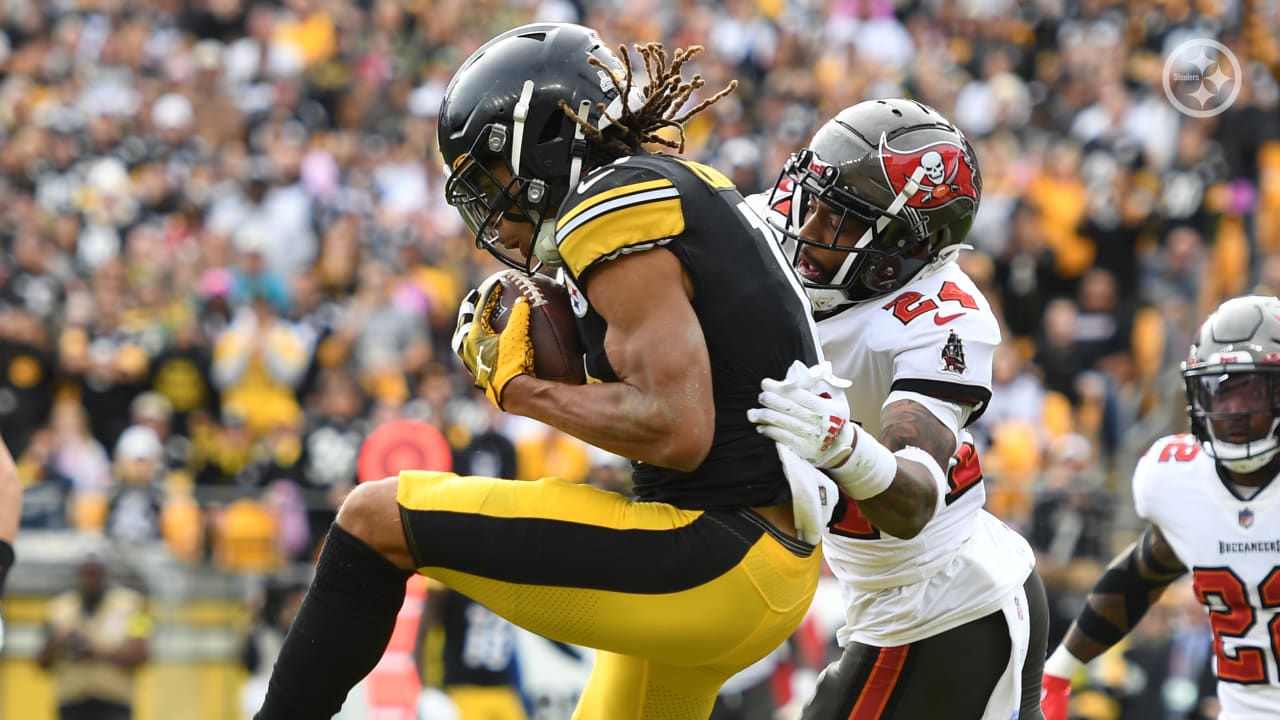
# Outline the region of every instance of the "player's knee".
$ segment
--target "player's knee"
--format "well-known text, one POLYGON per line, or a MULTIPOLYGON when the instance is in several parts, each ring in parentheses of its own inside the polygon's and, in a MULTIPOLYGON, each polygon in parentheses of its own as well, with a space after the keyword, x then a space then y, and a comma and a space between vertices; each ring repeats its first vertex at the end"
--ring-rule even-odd
POLYGON ((399 516, 399 507, 396 499, 398 478, 392 477, 381 480, 362 483, 352 490, 344 500, 337 514, 336 523, 349 533, 367 544, 399 566, 412 567, 412 561, 407 566, 401 561, 409 556, 399 516))

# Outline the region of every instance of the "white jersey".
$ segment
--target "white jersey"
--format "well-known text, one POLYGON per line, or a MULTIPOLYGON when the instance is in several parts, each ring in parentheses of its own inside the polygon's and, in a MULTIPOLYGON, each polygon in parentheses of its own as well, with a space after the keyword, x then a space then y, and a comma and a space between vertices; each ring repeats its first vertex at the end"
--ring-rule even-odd
POLYGON ((1269 720, 1280 717, 1280 483, 1273 482, 1249 500, 1240 499, 1220 478, 1214 460, 1202 450, 1192 435, 1182 434, 1159 439, 1138 462, 1132 482, 1137 514, 1159 528, 1184 566, 1192 573, 1194 591, 1209 610, 1214 640, 1214 670, 1219 680, 1217 693, 1222 709, 1219 720, 1269 720))
POLYGON ((837 374, 853 382, 847 393, 853 420, 878 436, 882 407, 905 397, 921 403, 956 434, 958 452, 939 491, 940 499, 936 515, 914 539, 897 539, 870 527, 850 501, 845 517, 824 535, 824 556, 844 589, 847 624, 837 633, 841 646, 852 640, 878 646, 900 645, 924 639, 1000 610, 1010 596, 1020 590, 1034 565, 1034 555, 1026 540, 983 509, 986 494, 972 443, 963 443, 962 425, 980 413, 990 397, 992 355, 1000 340, 999 326, 985 298, 955 263, 947 263, 889 295, 844 308, 817 322, 824 352, 837 374))
MULTIPOLYGON (((966 443, 962 427, 977 417, 990 399, 992 356, 1001 339, 999 325, 986 299, 958 265, 951 262, 921 274, 894 293, 843 308, 822 317, 817 324, 825 356, 837 375, 853 382, 846 392, 852 419, 878 437, 882 407, 901 398, 918 401, 956 434, 958 452, 940 485, 938 510, 919 535, 909 540, 896 539, 871 526, 848 498, 844 518, 823 532, 824 557, 840 583, 845 607, 845 624, 836 634, 841 647, 852 641, 884 647, 926 639, 1014 604, 1034 565, 1034 554, 1028 542, 983 508, 986 494, 973 443, 966 443)), ((768 191, 750 196, 747 204, 774 223, 786 224, 786 218, 768 209, 768 191)))

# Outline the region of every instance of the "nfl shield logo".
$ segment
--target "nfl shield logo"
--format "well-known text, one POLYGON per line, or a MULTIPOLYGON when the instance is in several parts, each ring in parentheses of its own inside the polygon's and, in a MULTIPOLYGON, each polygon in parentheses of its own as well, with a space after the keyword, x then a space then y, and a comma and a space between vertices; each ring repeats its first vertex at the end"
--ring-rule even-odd
POLYGON ((1251 528, 1254 522, 1254 514, 1250 509, 1246 508, 1239 511, 1238 516, 1238 521, 1241 527, 1246 528, 1251 528))

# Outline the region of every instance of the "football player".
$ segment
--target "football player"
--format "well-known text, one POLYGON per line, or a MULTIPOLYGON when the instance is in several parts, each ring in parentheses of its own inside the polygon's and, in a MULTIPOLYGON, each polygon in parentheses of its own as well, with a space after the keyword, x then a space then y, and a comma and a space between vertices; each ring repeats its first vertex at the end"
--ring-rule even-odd
POLYGON ((820 128, 807 147, 788 160, 772 193, 752 197, 781 235, 813 302, 821 343, 835 374, 796 367, 784 380, 763 383, 762 406, 749 412, 761 431, 825 470, 840 488, 841 500, 823 536, 825 558, 842 586, 847 622, 837 633, 843 656, 824 670, 802 716, 805 720, 946 718, 956 720, 1038 718, 1041 670, 1047 634, 1047 604, 1029 543, 983 509, 985 494, 977 456, 964 428, 982 414, 990 396, 993 351, 1000 341, 999 326, 987 300, 955 261, 981 199, 981 177, 974 151, 958 129, 936 110, 907 99, 862 101, 842 111, 820 128), (822 392, 815 379, 846 387, 843 392, 822 392))
POLYGON ((805 295, 768 229, 723 174, 709 167, 641 149, 642 143, 663 143, 680 151, 681 122, 733 87, 680 112, 702 80, 679 76, 692 52, 642 46, 649 82, 643 90, 633 86, 629 51, 615 56, 593 30, 570 24, 547 23, 517 28, 489 41, 464 62, 447 88, 439 115, 439 145, 450 176, 445 192, 476 235, 477 245, 516 267, 559 266, 573 298, 592 382, 573 386, 533 376, 527 302, 515 301, 502 333, 493 331, 488 315, 501 284, 485 283, 460 309, 454 348, 487 396, 506 411, 534 418, 633 461, 634 498, 556 479, 525 482, 417 471, 361 485, 346 499, 324 545, 310 592, 283 646, 260 718, 264 720, 329 718, 353 684, 378 662, 403 599, 405 578, 415 569, 465 594, 509 620, 547 638, 597 649, 595 664, 574 716, 583 720, 629 718, 705 719, 723 682, 784 642, 807 613, 821 568, 816 535, 799 532, 779 449, 746 419, 763 378, 782 375, 791 362, 817 363, 820 352, 805 295))
MULTIPOLYGON (((6 577, 16 558, 13 547, 19 524, 22 501, 22 490, 15 462, 5 442, 0 437, 0 599, 3 598, 6 577)), ((0 651, 3 650, 5 638, 3 616, 0 614, 0 651)))
POLYGON ((481 717, 491 720, 527 720, 527 713, 521 690, 516 631, 510 623, 475 601, 438 583, 431 582, 424 600, 414 650, 414 661, 423 684, 434 697, 431 701, 452 708, 458 718, 481 717))
POLYGON ((1276 534, 1280 533, 1280 499, 1271 487, 1280 469, 1280 299, 1268 296, 1248 296, 1226 300, 1201 324, 1182 369, 1192 432, 1158 439, 1137 463, 1132 481, 1136 512, 1150 524, 1138 540, 1114 558, 1095 585, 1061 643, 1046 662, 1044 713, 1047 720, 1066 720, 1072 675, 1126 636, 1173 581, 1190 572, 1195 593, 1210 615, 1220 716, 1225 720, 1259 720, 1280 716, 1280 572, 1276 534))

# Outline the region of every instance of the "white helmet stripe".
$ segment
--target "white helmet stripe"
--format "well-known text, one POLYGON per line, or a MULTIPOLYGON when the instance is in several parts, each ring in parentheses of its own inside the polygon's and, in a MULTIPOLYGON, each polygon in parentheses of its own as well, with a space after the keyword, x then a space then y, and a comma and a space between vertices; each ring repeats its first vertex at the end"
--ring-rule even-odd
POLYGON ((534 88, 534 81, 526 79, 522 87, 521 94, 517 103, 513 110, 513 131, 514 137, 512 151, 512 172, 514 176, 520 176, 520 167, 523 135, 525 130, 525 121, 527 117, 534 88))
MULTIPOLYGON (((916 194, 920 188, 919 183, 926 171, 922 165, 917 167, 904 184, 903 189, 899 192, 886 210, 876 221, 874 228, 869 227, 855 244, 853 249, 861 249, 871 243, 875 236, 884 231, 893 217, 900 212, 908 200, 916 194)), ((847 273, 852 269, 855 253, 850 252, 829 283, 836 285, 841 285, 845 282, 847 273)))
MULTIPOLYGON (((841 265, 830 281, 831 285, 841 285, 845 282, 847 274, 852 268, 854 261, 857 256, 856 253, 850 252, 845 254, 845 258, 841 265)), ((864 233, 862 237, 854 247, 862 247, 869 241, 873 234, 872 228, 868 228, 864 233)))
MULTIPOLYGON (((573 152, 570 164, 570 169, 568 181, 568 192, 573 192, 578 183, 584 159, 583 155, 573 152)), ((587 119, 591 104, 589 100, 583 100, 580 104, 578 110, 578 117, 587 119)), ((575 123, 574 140, 574 145, 580 144, 577 142, 585 139, 585 134, 580 123, 575 123)))

